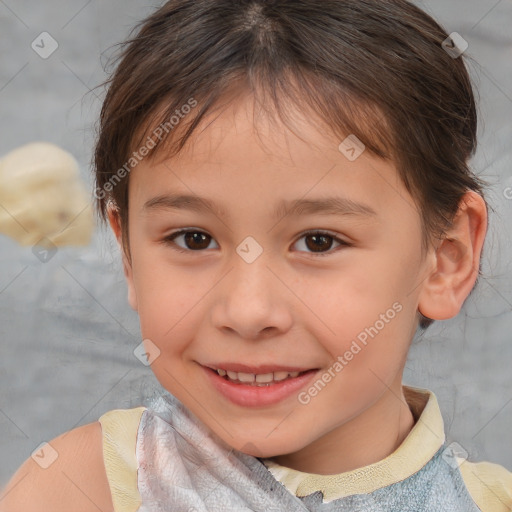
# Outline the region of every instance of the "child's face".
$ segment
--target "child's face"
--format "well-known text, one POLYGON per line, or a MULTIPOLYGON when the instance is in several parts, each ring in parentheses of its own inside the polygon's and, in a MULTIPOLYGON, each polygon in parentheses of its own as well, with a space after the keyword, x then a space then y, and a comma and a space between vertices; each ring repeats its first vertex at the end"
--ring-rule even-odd
POLYGON ((173 394, 230 446, 254 455, 269 456, 298 452, 309 446, 318 450, 334 441, 349 440, 349 423, 369 432, 377 430, 384 410, 400 412, 401 378, 409 345, 417 326, 417 310, 424 281, 433 259, 422 259, 420 218, 413 200, 402 185, 393 165, 374 158, 366 151, 352 163, 338 150, 339 141, 305 121, 294 124, 304 141, 283 126, 277 129, 258 123, 260 138, 253 128, 252 100, 232 106, 201 132, 195 131, 193 143, 175 158, 156 165, 143 161, 130 175, 129 226, 132 266, 127 268, 131 305, 139 312, 143 337, 151 354, 155 344, 160 352, 151 367, 163 387, 173 394), (278 386, 292 391, 279 399, 276 388, 229 384, 207 367, 233 364, 318 370, 278 386), (281 202, 322 200, 335 197, 366 205, 376 214, 302 211, 275 216, 274 211, 281 202), (202 209, 203 203, 173 209, 153 200, 173 194, 204 198, 219 208, 217 214, 202 209), (344 246, 333 239, 302 235, 307 231, 325 231, 350 245, 344 246), (175 246, 164 239, 184 228, 200 234, 176 237, 175 246), (217 388, 224 384, 231 399, 217 388))

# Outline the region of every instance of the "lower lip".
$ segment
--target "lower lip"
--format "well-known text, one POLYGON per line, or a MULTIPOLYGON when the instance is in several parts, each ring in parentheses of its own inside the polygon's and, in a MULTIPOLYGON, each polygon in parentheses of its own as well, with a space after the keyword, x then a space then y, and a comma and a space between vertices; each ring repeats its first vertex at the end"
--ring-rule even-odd
POLYGON ((207 367, 203 367, 215 388, 223 395, 234 404, 246 407, 258 407, 272 405, 277 403, 296 393, 308 383, 319 370, 311 370, 294 378, 290 378, 265 386, 260 386, 235 383, 222 377, 215 371, 207 367))

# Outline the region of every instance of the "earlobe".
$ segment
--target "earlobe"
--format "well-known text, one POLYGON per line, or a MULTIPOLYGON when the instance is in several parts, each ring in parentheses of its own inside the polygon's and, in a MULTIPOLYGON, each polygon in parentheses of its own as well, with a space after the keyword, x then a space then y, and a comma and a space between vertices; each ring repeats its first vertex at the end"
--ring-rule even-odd
POLYGON ((460 202, 458 211, 451 226, 433 253, 434 263, 434 268, 424 281, 419 299, 419 310, 425 317, 435 320, 443 320, 452 318, 458 314, 464 302, 473 288, 479 273, 480 260, 487 227, 487 210, 485 202, 481 196, 473 191, 469 191, 463 197, 460 202))
POLYGON ((128 288, 128 302, 133 310, 137 311, 138 309, 137 298, 134 283, 132 266, 127 257, 123 245, 122 232, 120 218, 118 209, 110 202, 107 207, 108 218, 111 227, 118 242, 122 257, 123 269, 128 288))

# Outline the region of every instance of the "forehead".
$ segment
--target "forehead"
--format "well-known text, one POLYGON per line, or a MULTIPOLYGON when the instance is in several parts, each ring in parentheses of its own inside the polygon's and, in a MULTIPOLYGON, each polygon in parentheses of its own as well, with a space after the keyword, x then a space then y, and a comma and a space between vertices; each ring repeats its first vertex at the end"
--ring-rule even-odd
POLYGON ((240 101, 229 104, 222 112, 204 118, 181 151, 171 158, 162 157, 154 161, 143 160, 132 172, 130 178, 130 203, 141 213, 176 206, 184 206, 197 211, 210 211, 218 215, 229 216, 230 205, 264 206, 274 218, 293 208, 297 212, 314 213, 323 209, 316 199, 330 197, 323 210, 339 213, 352 211, 362 217, 376 216, 386 205, 415 210, 414 202, 401 183, 393 163, 376 157, 366 150, 355 160, 349 159, 346 152, 340 150, 341 139, 303 111, 294 110, 292 122, 284 123, 275 116, 270 118, 255 108, 251 98, 246 97, 240 101))

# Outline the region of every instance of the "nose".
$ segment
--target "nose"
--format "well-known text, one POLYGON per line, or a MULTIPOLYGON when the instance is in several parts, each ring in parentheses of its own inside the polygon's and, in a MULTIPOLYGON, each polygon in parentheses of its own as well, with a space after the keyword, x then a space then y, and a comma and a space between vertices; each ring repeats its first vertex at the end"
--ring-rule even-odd
POLYGON ((282 334, 291 328, 293 318, 292 307, 293 294, 277 276, 278 272, 272 268, 272 262, 263 254, 255 261, 249 264, 236 254, 232 260, 233 264, 230 270, 216 289, 212 311, 212 320, 215 327, 227 333, 235 334, 240 338, 253 340, 262 339, 282 334))

